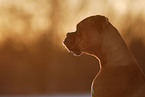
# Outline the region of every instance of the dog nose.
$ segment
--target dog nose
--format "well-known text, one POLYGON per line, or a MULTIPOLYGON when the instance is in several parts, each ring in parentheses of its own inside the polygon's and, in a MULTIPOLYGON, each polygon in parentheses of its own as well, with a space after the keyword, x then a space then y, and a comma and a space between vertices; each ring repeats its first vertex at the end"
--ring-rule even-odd
POLYGON ((68 33, 67 34, 65 40, 63 42, 65 45, 70 43, 70 41, 71 41, 69 37, 70 37, 68 33))
POLYGON ((74 39, 73 34, 74 36, 74 32, 68 32, 66 35, 66 37, 64 41, 64 44, 68 44, 72 43, 74 39))

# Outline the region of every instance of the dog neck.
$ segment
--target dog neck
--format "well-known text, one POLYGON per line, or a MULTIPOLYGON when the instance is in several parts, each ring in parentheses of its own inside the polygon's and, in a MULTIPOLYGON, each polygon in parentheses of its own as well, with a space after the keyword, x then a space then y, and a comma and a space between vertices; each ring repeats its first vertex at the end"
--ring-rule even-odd
POLYGON ((123 66, 135 65, 132 63, 136 63, 136 61, 132 55, 130 51, 124 41, 121 37, 119 33, 116 29, 113 29, 113 31, 110 27, 111 31, 112 32, 107 33, 109 32, 104 33, 100 48, 99 52, 96 51, 96 53, 94 55, 100 59, 100 66, 101 68, 106 67, 111 67, 109 68, 123 66))

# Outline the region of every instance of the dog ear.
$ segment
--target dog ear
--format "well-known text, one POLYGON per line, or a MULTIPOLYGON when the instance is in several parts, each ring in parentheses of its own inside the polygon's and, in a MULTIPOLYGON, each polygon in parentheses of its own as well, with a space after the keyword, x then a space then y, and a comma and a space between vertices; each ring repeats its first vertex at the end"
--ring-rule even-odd
POLYGON ((99 32, 101 33, 102 32, 105 30, 108 24, 108 22, 109 22, 107 17, 103 16, 95 16, 93 24, 94 27, 95 25, 95 29, 99 32))

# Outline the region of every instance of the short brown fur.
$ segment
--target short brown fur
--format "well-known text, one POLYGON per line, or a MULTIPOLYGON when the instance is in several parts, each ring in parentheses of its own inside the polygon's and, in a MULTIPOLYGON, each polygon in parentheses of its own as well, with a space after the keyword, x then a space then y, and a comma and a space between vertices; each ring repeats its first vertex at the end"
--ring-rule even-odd
POLYGON ((100 70, 99 72, 94 79, 92 83, 91 90, 92 97, 145 97, 145 78, 144 74, 135 59, 132 55, 122 38, 116 28, 109 22, 107 18, 103 16, 98 15, 96 16, 92 16, 87 18, 82 21, 77 25, 77 29, 76 31, 72 33, 68 33, 67 36, 64 41, 65 46, 72 52, 76 55, 80 55, 82 52, 85 53, 95 56, 96 58, 100 60, 100 70))

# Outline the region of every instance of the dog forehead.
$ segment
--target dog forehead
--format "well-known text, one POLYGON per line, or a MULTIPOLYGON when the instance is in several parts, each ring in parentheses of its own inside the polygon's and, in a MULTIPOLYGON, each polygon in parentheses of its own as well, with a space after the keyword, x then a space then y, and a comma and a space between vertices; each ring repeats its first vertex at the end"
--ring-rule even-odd
POLYGON ((82 29, 84 29, 85 32, 89 32, 92 31, 90 32, 94 31, 97 32, 102 33, 105 28, 106 27, 107 27, 109 21, 107 20, 109 19, 104 16, 98 15, 95 16, 91 16, 86 18, 77 24, 77 30, 82 29))
POLYGON ((91 16, 84 19, 79 23, 93 22, 91 21, 100 22, 106 20, 107 20, 109 19, 104 16, 98 15, 94 16, 91 16))
POLYGON ((104 16, 100 15, 95 15, 97 16, 91 16, 84 19, 77 24, 77 29, 78 27, 82 27, 85 26, 83 27, 90 25, 90 26, 98 24, 96 25, 99 25, 105 22, 106 21, 108 21, 108 18, 104 16))

